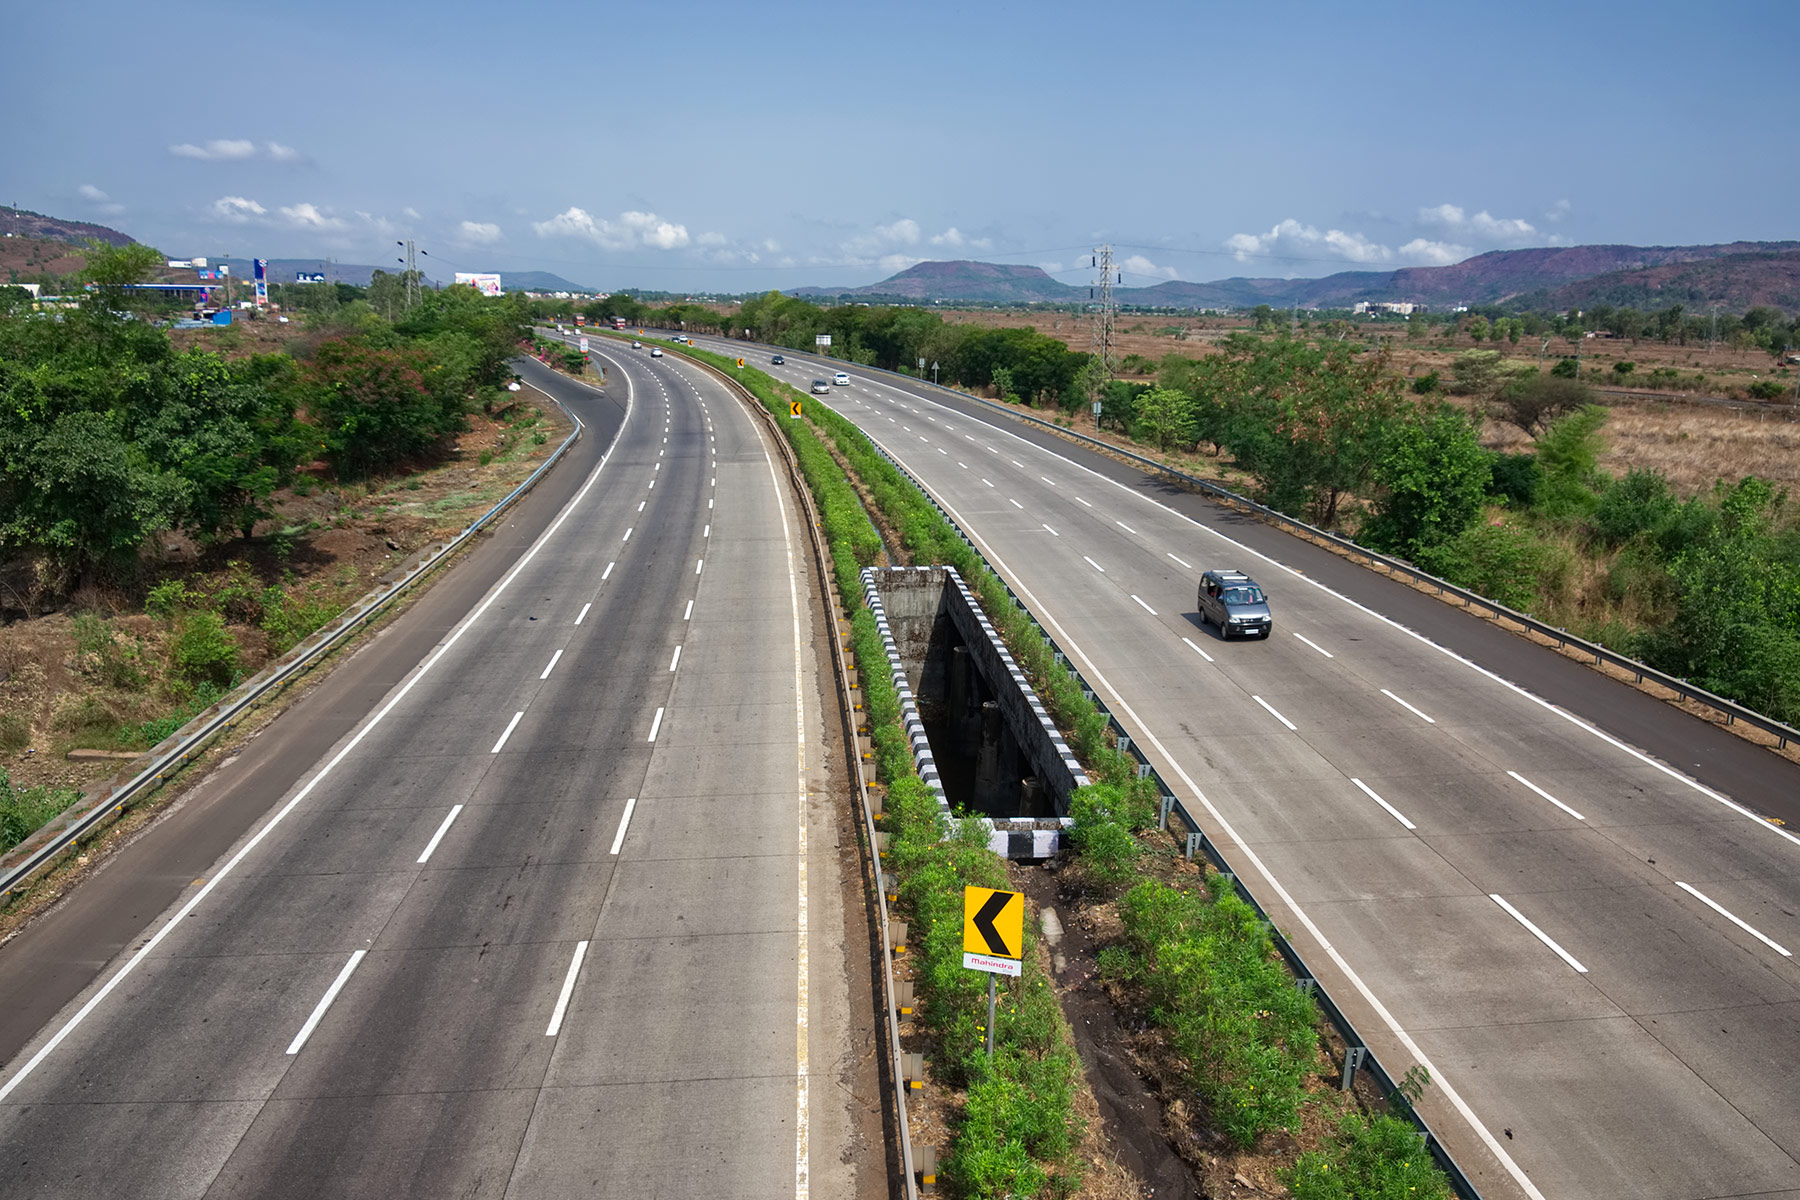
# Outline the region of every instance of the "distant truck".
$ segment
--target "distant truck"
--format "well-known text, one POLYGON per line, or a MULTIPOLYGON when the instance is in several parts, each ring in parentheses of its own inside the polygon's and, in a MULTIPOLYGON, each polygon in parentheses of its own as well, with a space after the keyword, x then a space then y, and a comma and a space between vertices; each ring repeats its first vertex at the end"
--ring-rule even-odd
POLYGON ((626 328, 627 322, 622 316, 616 316, 612 318, 612 326, 615 330, 622 331, 626 328))

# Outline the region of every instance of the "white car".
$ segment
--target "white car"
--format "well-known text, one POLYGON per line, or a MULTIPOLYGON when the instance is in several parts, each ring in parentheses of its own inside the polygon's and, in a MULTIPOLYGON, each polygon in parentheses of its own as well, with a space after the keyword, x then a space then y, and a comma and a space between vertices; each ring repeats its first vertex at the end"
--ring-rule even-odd
POLYGON ((836 372, 833 378, 833 384, 837 386, 848 386, 850 383, 850 378, 846 372, 836 372))
POLYGON ((663 357, 663 350, 659 347, 653 347, 651 350, 651 357, 663 357))
POLYGON ((636 349, 641 349, 643 344, 639 341, 634 340, 631 344, 631 348, 636 349))

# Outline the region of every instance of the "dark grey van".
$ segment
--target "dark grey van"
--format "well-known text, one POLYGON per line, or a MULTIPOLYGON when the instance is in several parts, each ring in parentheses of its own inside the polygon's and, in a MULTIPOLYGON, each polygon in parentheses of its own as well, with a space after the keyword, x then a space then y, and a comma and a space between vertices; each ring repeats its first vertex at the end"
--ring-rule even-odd
POLYGON ((1198 590, 1197 605, 1202 623, 1210 622, 1217 626, 1222 637, 1243 636, 1258 636, 1266 639, 1272 631, 1272 616, 1265 593, 1247 574, 1233 570, 1209 570, 1202 575, 1198 590))

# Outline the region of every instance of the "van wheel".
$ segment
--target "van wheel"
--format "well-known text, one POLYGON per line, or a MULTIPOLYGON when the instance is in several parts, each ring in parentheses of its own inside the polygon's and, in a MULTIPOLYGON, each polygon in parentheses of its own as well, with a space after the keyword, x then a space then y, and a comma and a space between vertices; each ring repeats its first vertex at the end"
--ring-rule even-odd
POLYGON ((1272 635, 1272 626, 1264 628, 1261 634, 1262 640, 1266 640, 1272 635))

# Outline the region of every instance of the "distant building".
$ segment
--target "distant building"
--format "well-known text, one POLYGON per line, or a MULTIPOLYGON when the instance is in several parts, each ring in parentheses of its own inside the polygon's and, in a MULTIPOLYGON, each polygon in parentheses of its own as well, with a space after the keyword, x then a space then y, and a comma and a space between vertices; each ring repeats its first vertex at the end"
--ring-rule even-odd
POLYGON ((1379 314, 1409 316, 1416 311, 1422 311, 1425 306, 1411 302, 1356 302, 1353 307, 1353 313, 1358 314, 1374 313, 1379 314))

